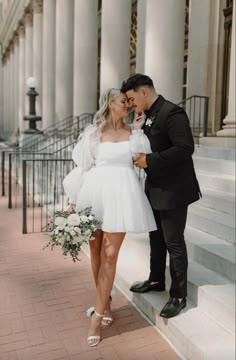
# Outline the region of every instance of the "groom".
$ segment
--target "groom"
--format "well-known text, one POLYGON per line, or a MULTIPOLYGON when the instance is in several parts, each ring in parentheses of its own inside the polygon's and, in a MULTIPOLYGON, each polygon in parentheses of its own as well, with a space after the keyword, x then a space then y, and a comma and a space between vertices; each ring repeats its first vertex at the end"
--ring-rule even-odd
POLYGON ((166 318, 174 317, 186 306, 187 286, 187 270, 188 262, 186 246, 184 238, 184 232, 186 224, 188 205, 198 200, 201 195, 193 164, 192 155, 194 151, 194 143, 188 119, 184 109, 166 100, 156 92, 151 78, 142 74, 135 74, 122 83, 121 91, 127 95, 130 106, 138 113, 146 113, 140 117, 140 121, 145 117, 143 129, 149 139, 152 150, 151 154, 141 154, 133 159, 136 166, 145 169, 146 175, 145 190, 152 207, 158 230, 150 233, 150 272, 149 279, 131 286, 130 290, 137 293, 142 293, 150 291, 165 291, 165 286, 166 255, 168 250, 170 261, 170 273, 171 277, 170 298, 159 315, 166 318))

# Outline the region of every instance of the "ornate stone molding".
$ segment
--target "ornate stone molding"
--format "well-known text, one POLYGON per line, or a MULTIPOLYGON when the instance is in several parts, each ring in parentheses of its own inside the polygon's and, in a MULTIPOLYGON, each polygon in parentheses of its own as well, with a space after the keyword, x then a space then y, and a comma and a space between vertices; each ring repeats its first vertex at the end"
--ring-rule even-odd
POLYGON ((24 22, 20 22, 17 29, 19 36, 20 37, 24 37, 25 35, 25 27, 23 23, 24 22))
POLYGON ((24 16, 24 20, 25 26, 32 26, 33 24, 33 15, 31 11, 27 10, 24 16))
POLYGON ((6 64, 6 54, 5 52, 2 56, 2 65, 5 66, 6 64))
POLYGON ((4 57, 5 55, 6 65, 8 61, 9 61, 10 57, 10 44, 9 44, 5 52, 4 57))
POLYGON ((9 48, 8 46, 9 50, 9 54, 11 57, 11 55, 14 51, 14 43, 13 38, 9 43, 9 48))
POLYGON ((13 42, 15 47, 19 45, 19 32, 16 30, 14 33, 13 38, 13 42))
POLYGON ((41 14, 43 11, 43 0, 32 0, 32 6, 33 12, 37 14, 41 14))

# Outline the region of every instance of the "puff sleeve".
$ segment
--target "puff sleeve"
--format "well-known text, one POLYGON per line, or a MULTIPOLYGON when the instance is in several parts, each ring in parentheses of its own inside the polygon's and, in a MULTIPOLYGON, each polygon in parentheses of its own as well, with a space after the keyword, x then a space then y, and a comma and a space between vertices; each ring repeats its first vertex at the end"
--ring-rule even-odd
POLYGON ((139 153, 145 153, 147 154, 152 152, 151 148, 150 143, 147 137, 144 133, 142 129, 134 129, 136 130, 132 130, 132 133, 130 137, 130 148, 133 155, 135 155, 139 153))
POLYGON ((94 126, 90 125, 80 137, 78 142, 73 150, 72 155, 73 160, 77 166, 64 178, 63 183, 64 190, 69 198, 70 202, 76 204, 78 199, 78 195, 79 191, 83 184, 87 171, 95 164, 96 152, 96 147, 98 139, 94 126))

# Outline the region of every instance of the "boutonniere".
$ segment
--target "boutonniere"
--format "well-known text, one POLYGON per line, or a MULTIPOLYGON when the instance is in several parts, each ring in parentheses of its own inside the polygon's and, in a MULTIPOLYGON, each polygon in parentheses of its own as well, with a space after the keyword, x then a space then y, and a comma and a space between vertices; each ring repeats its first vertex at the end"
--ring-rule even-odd
POLYGON ((149 118, 147 118, 145 124, 147 126, 151 127, 151 126, 153 122, 153 117, 149 118))

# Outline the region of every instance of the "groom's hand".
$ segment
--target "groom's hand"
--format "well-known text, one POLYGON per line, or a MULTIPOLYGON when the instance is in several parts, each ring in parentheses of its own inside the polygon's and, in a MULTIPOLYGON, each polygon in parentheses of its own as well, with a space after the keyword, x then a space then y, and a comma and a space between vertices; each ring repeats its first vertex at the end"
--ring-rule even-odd
POLYGON ((145 153, 140 153, 138 156, 134 157, 133 156, 133 161, 134 165, 140 168, 147 168, 146 155, 145 153))

